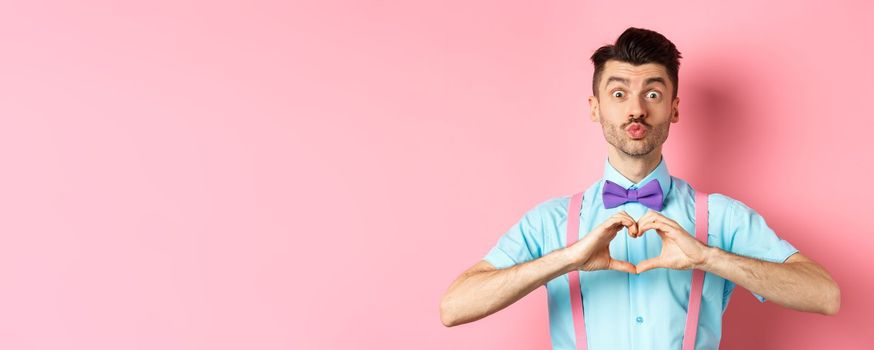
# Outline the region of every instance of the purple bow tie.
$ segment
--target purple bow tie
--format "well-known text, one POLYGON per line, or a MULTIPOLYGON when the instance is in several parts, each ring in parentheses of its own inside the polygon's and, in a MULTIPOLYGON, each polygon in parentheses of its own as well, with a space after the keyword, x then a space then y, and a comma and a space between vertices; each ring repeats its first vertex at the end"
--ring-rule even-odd
POLYGON ((603 191, 603 201, 606 209, 613 208, 628 202, 639 202, 647 207, 657 211, 661 211, 663 204, 663 191, 658 181, 654 179, 639 189, 632 189, 626 190, 621 186, 613 182, 606 180, 603 191))

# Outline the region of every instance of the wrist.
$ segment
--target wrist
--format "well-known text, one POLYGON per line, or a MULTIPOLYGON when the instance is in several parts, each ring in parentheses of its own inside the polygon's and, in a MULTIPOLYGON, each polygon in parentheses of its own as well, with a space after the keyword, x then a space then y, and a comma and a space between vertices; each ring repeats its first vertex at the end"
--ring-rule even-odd
POLYGON ((561 260, 563 265, 562 264, 564 272, 569 272, 579 268, 580 265, 586 260, 584 256, 584 252, 577 248, 580 248, 579 244, 576 244, 563 248, 559 250, 561 260))
POLYGON ((719 257, 720 250, 717 248, 709 246, 705 246, 703 253, 703 258, 696 268, 705 271, 711 271, 714 264, 718 261, 719 257))

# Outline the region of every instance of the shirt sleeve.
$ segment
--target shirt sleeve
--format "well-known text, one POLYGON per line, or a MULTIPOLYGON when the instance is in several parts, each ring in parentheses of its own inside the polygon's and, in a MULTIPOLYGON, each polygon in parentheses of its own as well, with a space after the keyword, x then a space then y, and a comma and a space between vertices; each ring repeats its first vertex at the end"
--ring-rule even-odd
MULTIPOLYGON (((736 199, 729 209, 729 217, 731 229, 729 251, 734 254, 777 263, 782 263, 798 250, 788 242, 780 238, 767 224, 764 218, 754 210, 736 199)), ((726 281, 726 295, 735 285, 732 281, 726 281)), ((765 298, 758 294, 752 293, 760 302, 765 302, 765 298)))
POLYGON ((538 206, 528 211, 507 231, 499 238, 497 242, 484 258, 487 261, 497 268, 501 269, 536 259, 541 257, 543 237, 543 232, 542 217, 538 206))

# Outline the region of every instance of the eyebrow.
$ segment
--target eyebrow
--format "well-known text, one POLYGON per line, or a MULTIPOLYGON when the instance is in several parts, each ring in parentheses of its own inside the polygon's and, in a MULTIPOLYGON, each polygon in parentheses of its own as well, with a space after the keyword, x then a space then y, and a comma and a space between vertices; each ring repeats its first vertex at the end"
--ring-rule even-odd
MULTIPOLYGON (((612 76, 607 79, 605 86, 610 84, 610 82, 615 81, 622 83, 629 86, 629 80, 626 78, 612 76)), ((665 80, 661 77, 651 77, 646 79, 644 85, 648 85, 652 83, 660 83, 665 86, 667 86, 665 80)))

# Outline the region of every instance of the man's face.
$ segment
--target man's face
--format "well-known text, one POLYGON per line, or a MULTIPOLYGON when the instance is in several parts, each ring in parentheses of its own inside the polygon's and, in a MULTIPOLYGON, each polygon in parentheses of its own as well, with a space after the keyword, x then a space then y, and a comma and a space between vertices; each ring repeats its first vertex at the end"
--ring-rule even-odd
POLYGON ((672 96, 673 85, 663 65, 651 63, 636 66, 629 63, 610 60, 606 62, 600 78, 598 96, 589 97, 591 120, 600 122, 607 142, 621 152, 631 157, 644 157, 663 144, 668 136, 670 123, 678 122, 678 109, 679 98, 672 96))

